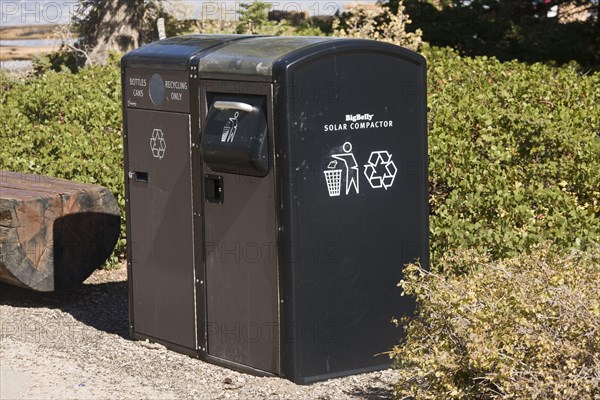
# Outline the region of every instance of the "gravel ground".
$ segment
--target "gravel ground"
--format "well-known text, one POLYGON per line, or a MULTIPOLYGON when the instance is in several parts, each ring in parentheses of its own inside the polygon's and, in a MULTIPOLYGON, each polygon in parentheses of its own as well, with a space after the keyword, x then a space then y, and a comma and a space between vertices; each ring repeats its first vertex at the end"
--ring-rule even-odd
POLYGON ((64 293, 42 294, 0 284, 0 399, 254 399, 316 399, 327 400, 350 399, 387 399, 392 397, 392 386, 396 379, 396 372, 389 370, 336 379, 305 386, 296 385, 284 379, 257 377, 218 367, 149 343, 130 340, 128 334, 127 293, 126 271, 124 267, 116 270, 98 270, 78 289, 64 293))

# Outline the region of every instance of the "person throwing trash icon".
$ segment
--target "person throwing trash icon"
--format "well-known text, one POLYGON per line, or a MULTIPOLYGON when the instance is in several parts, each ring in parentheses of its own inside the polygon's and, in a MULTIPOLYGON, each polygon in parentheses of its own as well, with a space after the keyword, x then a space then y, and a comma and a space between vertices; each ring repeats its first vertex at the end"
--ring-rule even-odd
MULTIPOLYGON (((355 158, 352 152, 352 144, 349 142, 345 142, 342 148, 343 148, 344 153, 338 154, 333 154, 332 157, 334 159, 343 162, 346 172, 345 177, 346 179, 345 192, 347 196, 353 187, 357 194, 359 193, 359 168, 355 158)), ((331 191, 329 196, 332 196, 331 191)), ((341 181, 339 184, 341 185, 341 181)), ((327 177, 327 171, 326 174, 327 177)))
POLYGON ((222 135, 221 142, 233 142, 237 130, 238 122, 239 112, 235 112, 234 116, 231 118, 229 118, 229 120, 225 125, 223 129, 222 135))

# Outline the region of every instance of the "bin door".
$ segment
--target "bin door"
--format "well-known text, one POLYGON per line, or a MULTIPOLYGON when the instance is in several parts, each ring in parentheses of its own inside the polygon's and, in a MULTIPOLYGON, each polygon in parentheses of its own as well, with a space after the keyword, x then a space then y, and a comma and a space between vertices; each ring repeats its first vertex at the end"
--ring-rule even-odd
POLYGON ((210 98, 207 117, 202 134, 202 149, 204 168, 204 215, 206 278, 207 351, 210 356, 262 371, 279 373, 279 335, 275 200, 275 187, 268 159, 269 141, 267 131, 266 96, 248 96, 215 95, 210 98))
POLYGON ((133 330, 135 335, 159 340, 195 351, 196 347, 193 246, 190 157, 190 116, 186 114, 127 109, 128 166, 127 182, 129 190, 129 229, 128 246, 130 250, 131 272, 130 280, 133 330))

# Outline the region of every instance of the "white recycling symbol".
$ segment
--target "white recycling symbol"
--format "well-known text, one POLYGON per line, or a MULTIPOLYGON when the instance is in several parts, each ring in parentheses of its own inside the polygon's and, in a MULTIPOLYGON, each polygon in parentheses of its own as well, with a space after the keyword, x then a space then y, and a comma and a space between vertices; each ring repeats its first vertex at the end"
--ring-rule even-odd
POLYGON ((164 138, 164 135, 161 129, 154 129, 152 135, 150 139, 150 146, 152 153, 155 158, 162 159, 164 156, 166 149, 166 142, 164 138))
POLYGON ((370 156, 367 164, 364 165, 364 174, 372 188, 383 188, 386 190, 392 186, 397 173, 397 169, 395 164, 392 160, 392 155, 387 151, 373 151, 370 156))

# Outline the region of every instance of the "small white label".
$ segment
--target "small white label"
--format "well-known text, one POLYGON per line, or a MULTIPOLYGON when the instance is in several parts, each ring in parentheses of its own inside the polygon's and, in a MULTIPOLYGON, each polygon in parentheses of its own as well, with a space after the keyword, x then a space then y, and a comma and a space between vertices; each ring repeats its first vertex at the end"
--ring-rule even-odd
POLYGON ((142 87, 146 87, 147 85, 146 79, 144 78, 131 77, 130 79, 129 77, 129 86, 135 86, 142 87))
POLYGON ((375 114, 371 114, 365 113, 367 114, 362 114, 346 115, 346 121, 350 121, 354 122, 359 121, 371 121, 374 115, 375 114))
POLYGON ((187 82, 183 81, 172 81, 169 80, 165 81, 165 88, 170 89, 183 90, 187 90, 188 88, 187 82))
POLYGON ((393 127, 393 120, 374 120, 375 114, 363 113, 365 114, 345 114, 345 122, 337 123, 323 124, 323 132, 333 132, 353 130, 384 128, 389 128, 393 127))

